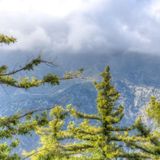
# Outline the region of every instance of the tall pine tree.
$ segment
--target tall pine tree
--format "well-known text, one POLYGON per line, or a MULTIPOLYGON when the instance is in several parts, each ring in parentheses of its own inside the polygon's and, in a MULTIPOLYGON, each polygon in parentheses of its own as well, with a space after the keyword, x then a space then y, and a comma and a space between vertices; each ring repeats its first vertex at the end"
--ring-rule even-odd
POLYGON ((150 134, 150 130, 142 123, 141 118, 138 118, 133 126, 122 127, 121 121, 123 117, 124 113, 123 114, 124 106, 118 105, 117 101, 120 95, 116 90, 112 84, 111 79, 110 70, 108 66, 101 75, 102 77, 102 81, 98 83, 96 81, 95 86, 98 92, 97 97, 97 114, 90 114, 79 112, 74 108, 70 105, 65 109, 59 106, 55 107, 51 112, 50 123, 44 127, 37 127, 37 133, 40 137, 41 141, 41 147, 25 155, 33 160, 54 160, 67 159, 102 160, 108 160, 120 158, 125 159, 132 159, 136 160, 149 159, 154 159, 158 157, 151 150, 146 148, 146 146, 151 147, 149 138, 150 134), (73 116, 75 119, 71 121, 65 119, 67 115, 69 116, 73 116))

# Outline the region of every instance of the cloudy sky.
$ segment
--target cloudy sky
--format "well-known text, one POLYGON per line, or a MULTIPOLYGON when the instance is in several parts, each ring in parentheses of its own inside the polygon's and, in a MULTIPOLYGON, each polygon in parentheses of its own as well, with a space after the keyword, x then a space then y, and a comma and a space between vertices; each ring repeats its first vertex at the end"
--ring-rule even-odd
POLYGON ((43 52, 60 53, 78 53, 87 52, 104 53, 108 54, 114 52, 121 52, 125 53, 132 52, 136 52, 150 54, 160 54, 160 0, 0 0, 0 32, 16 37, 18 41, 15 45, 6 46, 1 44, 1 50, 41 51, 43 52))

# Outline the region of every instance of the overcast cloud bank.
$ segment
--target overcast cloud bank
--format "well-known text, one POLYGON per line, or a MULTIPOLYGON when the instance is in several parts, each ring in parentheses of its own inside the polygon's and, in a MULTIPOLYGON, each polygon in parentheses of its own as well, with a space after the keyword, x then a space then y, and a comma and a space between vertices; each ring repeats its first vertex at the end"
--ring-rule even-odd
POLYGON ((1 22, 0 32, 3 33, 15 36, 18 40, 15 45, 7 46, 2 45, 0 50, 14 50, 59 53, 80 53, 84 52, 105 53, 109 54, 115 52, 119 53, 136 52, 151 54, 160 54, 160 0, 140 0, 142 1, 134 0, 121 0, 117 1, 109 0, 48 0, 45 1, 41 0, 0 0, 0 24, 1 22))

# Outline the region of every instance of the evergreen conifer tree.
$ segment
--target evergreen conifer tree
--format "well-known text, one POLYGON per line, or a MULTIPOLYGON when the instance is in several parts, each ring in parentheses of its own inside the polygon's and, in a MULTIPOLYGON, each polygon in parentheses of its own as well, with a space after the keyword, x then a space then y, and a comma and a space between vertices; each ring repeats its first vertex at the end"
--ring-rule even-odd
POLYGON ((113 86, 111 82, 110 70, 108 66, 101 75, 102 77, 102 81, 98 83, 94 83, 98 93, 97 98, 97 114, 90 114, 79 112, 73 107, 70 105, 65 109, 61 107, 56 107, 51 111, 51 115, 49 125, 42 127, 37 127, 37 133, 40 137, 42 146, 36 150, 32 151, 33 152, 27 154, 27 157, 29 157, 33 160, 54 160, 67 159, 102 160, 113 160, 118 158, 127 159, 141 160, 146 159, 155 159, 158 157, 151 150, 147 149, 145 145, 147 145, 151 142, 149 138, 150 132, 147 128, 142 122, 140 118, 137 119, 135 123, 131 126, 123 127, 120 123, 123 117, 123 113, 124 107, 116 104, 119 97, 119 94, 113 86), (65 118, 68 114, 68 116, 72 115, 75 119, 67 123, 65 118))

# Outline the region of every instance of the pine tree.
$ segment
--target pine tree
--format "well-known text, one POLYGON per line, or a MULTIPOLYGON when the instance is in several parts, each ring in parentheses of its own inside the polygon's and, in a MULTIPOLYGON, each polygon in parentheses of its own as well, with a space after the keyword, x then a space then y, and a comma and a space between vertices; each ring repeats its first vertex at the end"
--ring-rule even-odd
POLYGON ((70 109, 70 113, 77 118, 84 119, 80 125, 73 125, 70 127, 75 139, 78 139, 85 144, 90 145, 86 147, 84 155, 91 159, 96 159, 105 160, 121 158, 130 159, 134 159, 138 160, 147 159, 151 157, 157 157, 151 154, 153 153, 148 153, 144 146, 140 145, 143 144, 148 143, 148 137, 149 131, 146 126, 143 125, 140 118, 131 126, 123 127, 120 123, 124 115, 123 111, 124 107, 121 105, 117 105, 117 101, 120 95, 116 90, 112 84, 111 79, 110 70, 108 66, 101 75, 102 77, 102 81, 98 83, 94 83, 98 93, 97 98, 97 115, 92 115, 78 112, 73 108, 70 109), (97 121, 96 125, 91 124, 91 120, 97 121))
POLYGON ((139 160, 148 159, 155 159, 159 157, 151 150, 151 143, 152 143, 150 138, 151 134, 150 130, 142 123, 141 118, 138 118, 134 124, 130 126, 124 127, 120 124, 123 117, 123 113, 124 107, 120 105, 117 105, 117 101, 120 95, 116 90, 112 84, 111 79, 110 70, 108 66, 101 75, 102 77, 102 81, 98 83, 94 83, 98 93, 97 98, 97 114, 89 114, 78 112, 75 108, 70 105, 65 109, 61 107, 56 107, 51 111, 51 115, 49 124, 44 127, 37 127, 37 133, 40 137, 41 141, 41 147, 25 155, 33 160, 54 160, 67 159, 102 160, 108 160, 120 158, 139 160), (75 119, 70 121, 65 117, 72 115, 75 119))

